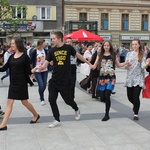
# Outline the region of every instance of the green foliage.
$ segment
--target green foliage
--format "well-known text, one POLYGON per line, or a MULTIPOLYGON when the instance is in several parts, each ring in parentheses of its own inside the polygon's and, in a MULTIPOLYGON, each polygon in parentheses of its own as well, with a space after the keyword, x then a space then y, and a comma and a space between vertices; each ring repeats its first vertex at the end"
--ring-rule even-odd
POLYGON ((18 2, 15 6, 11 6, 8 1, 9 0, 0 0, 0 4, 1 8, 0 7, 1 23, 0 29, 2 32, 2 30, 6 32, 8 36, 9 35, 10 35, 14 36, 13 35, 18 33, 23 30, 23 26, 25 29, 25 25, 29 24, 28 23, 28 21, 26 19, 27 7, 23 4, 19 4, 18 2))

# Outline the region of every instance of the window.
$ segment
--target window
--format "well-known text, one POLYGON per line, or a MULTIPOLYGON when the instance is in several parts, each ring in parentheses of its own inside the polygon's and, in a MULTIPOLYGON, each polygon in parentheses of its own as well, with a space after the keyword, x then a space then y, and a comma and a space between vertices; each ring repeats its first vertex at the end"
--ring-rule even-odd
POLYGON ((108 30, 108 13, 101 13, 101 30, 108 30))
POLYGON ((129 14, 122 14, 122 30, 129 30, 129 14))
POLYGON ((39 20, 50 20, 50 7, 37 7, 36 10, 36 14, 39 20))
POLYGON ((95 23, 91 23, 90 25, 89 23, 89 29, 87 30, 96 30, 97 28, 96 24, 95 23))
POLYGON ((141 28, 142 26, 141 30, 144 31, 148 31, 148 14, 142 14, 142 20, 141 18, 142 22, 142 25, 141 28))
POLYGON ((19 18, 23 19, 26 18, 26 8, 24 7, 19 7, 21 8, 14 6, 12 6, 12 18, 19 18))
POLYGON ((94 33, 97 34, 97 32, 98 28, 97 30, 98 22, 96 21, 66 21, 65 24, 65 32, 68 33, 69 31, 69 33, 73 31, 79 30, 80 29, 84 29, 89 30, 89 31, 94 33))
POLYGON ((79 13, 79 21, 87 21, 87 13, 79 13))

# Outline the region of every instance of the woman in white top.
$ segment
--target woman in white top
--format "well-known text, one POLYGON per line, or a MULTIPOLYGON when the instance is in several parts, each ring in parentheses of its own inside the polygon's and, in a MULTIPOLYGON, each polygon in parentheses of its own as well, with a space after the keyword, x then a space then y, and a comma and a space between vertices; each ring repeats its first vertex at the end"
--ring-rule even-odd
POLYGON ((92 44, 88 43, 87 45, 87 49, 84 53, 83 57, 89 61, 90 63, 92 56, 92 48, 93 48, 92 44))
MULTIPOLYGON (((83 57, 89 62, 91 62, 92 56, 92 49, 93 47, 91 43, 88 43, 87 45, 87 49, 84 53, 83 57)), ((89 76, 90 72, 90 68, 88 64, 84 63, 82 64, 81 65, 81 69, 80 73, 85 74, 83 75, 89 76)))
POLYGON ((138 114, 140 106, 140 98, 141 89, 145 87, 144 86, 145 70, 144 69, 148 67, 149 64, 148 59, 146 62, 146 57, 143 51, 142 52, 142 47, 139 39, 135 39, 132 41, 132 45, 133 51, 128 53, 126 58, 126 62, 128 62, 125 67, 127 70, 127 74, 126 78, 125 87, 127 87, 127 95, 128 99, 133 105, 133 109, 134 115, 133 119, 136 120, 138 120, 138 114))
MULTIPOLYGON (((45 41, 44 39, 40 39, 39 41, 38 39, 37 46, 33 51, 31 55, 31 59, 32 67, 33 68, 40 66, 42 66, 42 65, 46 59, 47 54, 47 50, 44 50, 45 45, 45 41)), ((34 73, 35 76, 37 80, 39 88, 38 90, 40 97, 42 107, 44 104, 45 106, 44 92, 46 88, 47 80, 48 73, 48 69, 46 68, 47 69, 39 70, 37 69, 34 73)))

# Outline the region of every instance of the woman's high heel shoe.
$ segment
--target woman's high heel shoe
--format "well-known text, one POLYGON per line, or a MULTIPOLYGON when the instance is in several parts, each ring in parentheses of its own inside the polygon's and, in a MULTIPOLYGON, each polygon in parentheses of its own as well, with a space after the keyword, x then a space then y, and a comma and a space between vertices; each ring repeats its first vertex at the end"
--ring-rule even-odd
POLYGON ((0 131, 7 130, 7 126, 0 128, 0 131))
POLYGON ((38 113, 38 116, 36 120, 35 121, 31 120, 30 123, 30 124, 34 124, 35 123, 39 120, 40 116, 38 113))

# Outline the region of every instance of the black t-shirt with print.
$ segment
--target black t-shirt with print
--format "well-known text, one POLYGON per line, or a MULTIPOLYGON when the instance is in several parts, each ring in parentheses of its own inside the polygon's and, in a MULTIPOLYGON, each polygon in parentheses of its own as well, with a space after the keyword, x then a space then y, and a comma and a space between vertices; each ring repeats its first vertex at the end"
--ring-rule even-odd
POLYGON ((53 61, 53 65, 54 67, 52 75, 52 79, 59 81, 64 81, 69 79, 71 74, 70 55, 74 56, 76 55, 76 51, 75 50, 72 46, 64 44, 62 47, 54 47, 51 49, 50 50, 47 56, 46 60, 50 62, 51 61, 53 61))

